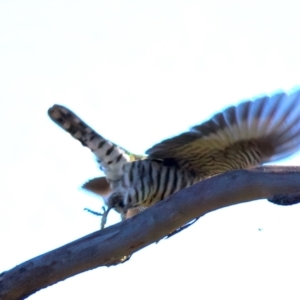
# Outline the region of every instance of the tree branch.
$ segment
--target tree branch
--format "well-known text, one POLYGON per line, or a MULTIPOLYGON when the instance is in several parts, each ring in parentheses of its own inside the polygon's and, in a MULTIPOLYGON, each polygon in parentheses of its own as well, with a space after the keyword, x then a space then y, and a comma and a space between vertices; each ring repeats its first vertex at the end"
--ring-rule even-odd
POLYGON ((266 198, 273 200, 280 199, 290 204, 299 202, 300 182, 300 167, 267 166, 251 170, 244 170, 228 172, 203 181, 179 192, 134 217, 100 231, 95 232, 68 244, 27 261, 0 275, 0 299, 5 300, 23 299, 41 289, 77 274, 101 266, 109 266, 122 262, 124 257, 127 257, 139 250, 161 239, 185 224, 207 213, 227 206, 259 199, 266 198))

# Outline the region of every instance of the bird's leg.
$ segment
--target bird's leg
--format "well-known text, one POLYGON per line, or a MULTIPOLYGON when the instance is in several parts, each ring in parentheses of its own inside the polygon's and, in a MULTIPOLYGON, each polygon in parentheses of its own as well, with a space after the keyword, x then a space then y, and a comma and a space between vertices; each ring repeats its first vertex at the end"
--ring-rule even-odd
POLYGON ((122 193, 118 192, 117 193, 113 193, 109 198, 107 202, 108 202, 108 207, 106 210, 104 206, 102 208, 103 212, 97 212, 92 210, 88 208, 85 208, 84 210, 97 216, 103 217, 101 219, 101 224, 100 228, 102 229, 104 228, 107 221, 107 217, 109 213, 109 212, 113 207, 121 216, 121 221, 125 221, 127 212, 130 207, 128 204, 124 206, 124 200, 123 202, 124 197, 122 193))
POLYGON ((103 212, 102 213, 94 211, 88 208, 84 208, 84 210, 97 216, 103 217, 101 219, 101 221, 100 229, 103 229, 105 225, 107 220, 107 216, 111 208, 111 207, 106 210, 104 206, 102 208, 103 212))
POLYGON ((84 208, 84 210, 88 212, 97 216, 103 216, 103 214, 104 214, 106 210, 104 206, 102 208, 103 212, 102 213, 98 212, 95 211, 88 208, 84 208))
POLYGON ((108 207, 108 208, 107 210, 103 209, 104 211, 103 215, 102 213, 101 224, 101 230, 104 229, 105 225, 107 221, 107 218, 108 214, 112 207, 108 207))

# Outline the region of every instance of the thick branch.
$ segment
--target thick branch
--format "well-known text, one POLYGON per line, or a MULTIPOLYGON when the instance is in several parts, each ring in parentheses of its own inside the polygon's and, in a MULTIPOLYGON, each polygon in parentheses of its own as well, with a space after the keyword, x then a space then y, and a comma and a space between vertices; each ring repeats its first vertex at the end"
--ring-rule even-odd
POLYGON ((179 192, 134 217, 100 231, 95 232, 80 239, 25 262, 0 275, 0 299, 5 300, 23 299, 41 289, 77 274, 101 266, 107 266, 119 263, 125 257, 161 239, 180 227, 194 219, 207 213, 228 206, 263 198, 273 198, 277 195, 292 195, 300 192, 300 167, 266 167, 252 170, 233 171, 211 178, 179 192))

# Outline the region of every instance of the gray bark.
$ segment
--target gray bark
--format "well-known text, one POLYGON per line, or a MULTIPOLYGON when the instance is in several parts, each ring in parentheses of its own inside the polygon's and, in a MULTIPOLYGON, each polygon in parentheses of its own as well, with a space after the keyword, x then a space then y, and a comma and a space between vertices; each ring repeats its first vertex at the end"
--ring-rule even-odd
POLYGON ((70 243, 22 263, 12 269, 0 274, 0 299, 7 300, 23 299, 43 288, 80 273, 97 267, 114 265, 123 262, 124 258, 165 237, 175 230, 196 218, 215 210, 232 205, 264 198, 282 201, 291 204, 299 202, 300 182, 300 167, 274 167, 269 166, 251 170, 244 170, 228 172, 208 179, 198 183, 173 195, 167 199, 139 214, 125 221, 88 235, 70 243))

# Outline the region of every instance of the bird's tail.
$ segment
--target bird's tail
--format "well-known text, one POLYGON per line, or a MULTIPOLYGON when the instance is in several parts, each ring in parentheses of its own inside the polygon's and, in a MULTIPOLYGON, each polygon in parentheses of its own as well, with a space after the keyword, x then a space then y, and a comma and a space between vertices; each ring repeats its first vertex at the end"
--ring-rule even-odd
POLYGON ((85 146, 89 148, 95 155, 100 167, 107 177, 108 181, 114 181, 119 179, 123 174, 122 168, 124 164, 132 159, 132 154, 106 139, 99 134, 79 118, 79 117, 66 107, 56 104, 48 110, 49 117, 59 126, 66 131, 71 134, 71 136, 81 142, 85 146))

